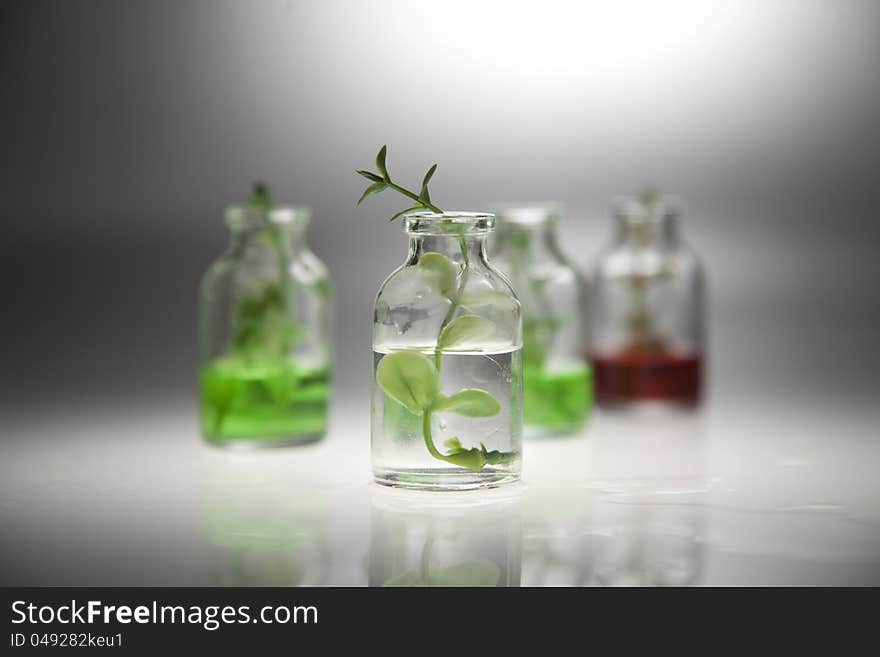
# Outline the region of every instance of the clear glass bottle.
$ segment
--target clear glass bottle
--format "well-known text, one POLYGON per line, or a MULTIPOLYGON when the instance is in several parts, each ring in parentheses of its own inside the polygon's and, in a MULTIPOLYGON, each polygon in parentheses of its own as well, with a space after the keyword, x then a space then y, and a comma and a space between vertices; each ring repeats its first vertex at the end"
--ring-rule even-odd
POLYGON ((331 330, 331 283, 325 267, 307 246, 305 236, 311 213, 309 208, 281 206, 261 208, 247 205, 228 207, 225 218, 232 235, 228 251, 209 268, 202 281, 200 292, 200 410, 202 434, 209 443, 224 445, 273 445, 306 443, 322 438, 326 429, 332 353, 331 330))
POLYGON ((557 207, 550 205, 507 207, 498 211, 498 228, 492 251, 492 261, 511 281, 523 308, 524 420, 526 435, 548 435, 573 433, 582 428, 593 406, 592 374, 583 356, 584 332, 584 290, 580 277, 558 248, 555 229, 561 212, 557 207))
POLYGON ((590 357, 594 370, 597 403, 604 406, 630 405, 643 402, 694 406, 699 404, 704 351, 703 271, 696 254, 680 239, 679 211, 672 201, 647 194, 640 199, 628 198, 618 202, 615 210, 616 230, 613 242, 599 258, 592 272, 591 337, 592 341, 590 357))
POLYGON ((494 486, 519 479, 522 419, 521 307, 506 279, 487 261, 486 239, 496 220, 492 214, 423 212, 404 215, 404 228, 410 239, 406 262, 385 279, 374 304, 373 344, 372 456, 374 480, 385 485, 444 490, 494 486))

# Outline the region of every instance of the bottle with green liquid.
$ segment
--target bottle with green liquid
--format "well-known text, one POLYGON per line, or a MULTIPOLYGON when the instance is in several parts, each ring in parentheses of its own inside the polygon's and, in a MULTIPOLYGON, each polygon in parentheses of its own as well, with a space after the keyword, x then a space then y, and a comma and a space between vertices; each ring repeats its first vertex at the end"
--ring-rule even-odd
POLYGON ((225 220, 232 234, 227 251, 207 271, 200 287, 200 364, 199 379, 201 431, 207 442, 218 445, 247 446, 299 444, 321 439, 326 430, 332 356, 331 328, 331 283, 325 266, 308 248, 305 237, 311 214, 310 208, 274 205, 266 188, 258 183, 245 204, 228 207, 225 220))
POLYGON ((561 435, 578 432, 585 424, 593 407, 593 384, 591 370, 582 355, 584 314, 583 310, 584 292, 580 277, 559 249, 556 237, 556 227, 561 211, 553 204, 510 206, 497 209, 498 229, 492 257, 497 267, 509 277, 522 305, 523 321, 523 401, 525 436, 561 435))

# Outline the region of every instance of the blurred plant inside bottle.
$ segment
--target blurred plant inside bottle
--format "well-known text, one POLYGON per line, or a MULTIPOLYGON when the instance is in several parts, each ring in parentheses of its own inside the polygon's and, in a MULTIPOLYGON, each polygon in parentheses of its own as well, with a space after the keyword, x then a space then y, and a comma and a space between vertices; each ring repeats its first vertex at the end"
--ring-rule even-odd
POLYGON ((311 215, 308 209, 274 205, 266 187, 258 183, 245 204, 227 209, 227 222, 232 234, 228 251, 210 267, 202 282, 200 314, 201 363, 200 374, 200 411, 202 432, 208 442, 219 444, 239 443, 254 444, 301 443, 319 439, 325 432, 329 391, 331 351, 330 336, 331 286, 325 267, 306 246, 305 231, 311 215))
POLYGON ((493 261, 510 279, 523 307, 524 421, 527 435, 563 434, 576 432, 583 426, 591 411, 593 402, 592 374, 581 353, 583 341, 583 287, 578 274, 559 249, 556 234, 559 210, 555 205, 541 204, 537 205, 503 207, 497 211, 499 225, 498 236, 493 253, 493 261))
POLYGON ((694 406, 700 401, 704 337, 703 299, 704 293, 703 269, 694 251, 681 239, 679 224, 680 212, 674 202, 649 189, 639 197, 619 200, 615 212, 615 238, 599 257, 592 270, 591 339, 590 359, 594 367, 597 401, 600 405, 613 406, 642 402, 656 402, 694 406))

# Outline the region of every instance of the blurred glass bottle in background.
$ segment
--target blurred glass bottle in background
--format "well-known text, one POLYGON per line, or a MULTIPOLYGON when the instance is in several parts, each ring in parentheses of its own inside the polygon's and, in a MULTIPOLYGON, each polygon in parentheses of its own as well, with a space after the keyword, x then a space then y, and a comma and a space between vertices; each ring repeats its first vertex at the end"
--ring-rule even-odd
POLYGON ((556 240, 556 227, 560 212, 556 205, 538 205, 502 208, 497 211, 499 227, 493 258, 497 267, 509 277, 523 307, 524 423, 526 435, 548 435, 573 433, 582 428, 592 408, 592 379, 589 367, 581 355, 584 338, 583 286, 577 273, 561 252, 556 240))
POLYGON ((599 257, 592 271, 591 336, 590 358, 594 369, 597 402, 603 406, 625 405, 637 402, 656 402, 694 406, 699 403, 704 349, 704 276, 698 257, 681 239, 678 219, 680 214, 675 204, 653 192, 646 192, 639 199, 628 198, 618 201, 614 214, 616 222, 614 241, 599 257))
POLYGON ((297 444, 317 440, 325 434, 332 352, 331 331, 331 285, 325 266, 309 249, 304 238, 312 211, 305 207, 274 206, 265 187, 257 184, 246 205, 228 207, 225 220, 232 234, 228 251, 209 268, 200 287, 200 410, 202 434, 212 444, 261 445, 297 444))

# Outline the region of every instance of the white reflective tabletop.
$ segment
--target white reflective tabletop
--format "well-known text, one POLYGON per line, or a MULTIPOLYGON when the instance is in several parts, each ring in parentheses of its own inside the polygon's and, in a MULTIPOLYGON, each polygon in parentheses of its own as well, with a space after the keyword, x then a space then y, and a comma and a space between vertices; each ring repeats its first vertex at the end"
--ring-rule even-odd
POLYGON ((331 431, 322 443, 301 447, 240 452, 217 449, 200 442, 191 404, 121 407, 94 413, 83 407, 26 420, 9 419, 0 465, 0 504, 3 585, 495 585, 520 586, 665 585, 880 585, 880 443, 877 439, 878 414, 870 410, 808 405, 710 404, 701 414, 623 415, 596 412, 587 430, 578 436, 525 442, 523 483, 504 488, 463 493, 406 492, 370 483, 368 412, 364 401, 341 399, 334 406, 331 431))

